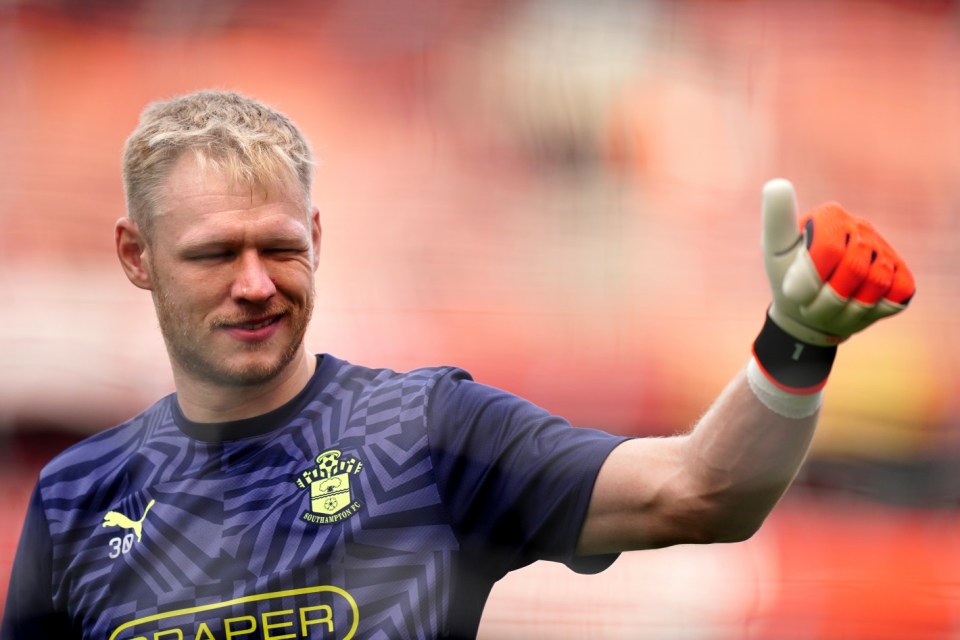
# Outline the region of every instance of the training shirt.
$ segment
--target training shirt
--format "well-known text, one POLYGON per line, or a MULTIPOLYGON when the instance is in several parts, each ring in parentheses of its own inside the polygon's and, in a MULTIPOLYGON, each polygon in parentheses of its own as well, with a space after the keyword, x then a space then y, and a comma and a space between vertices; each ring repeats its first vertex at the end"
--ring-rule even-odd
POLYGON ((197 424, 186 419, 172 394, 128 422, 75 444, 44 467, 32 498, 14 565, 2 630, 2 639, 77 638, 104 640, 180 640, 346 638, 389 639, 475 636, 484 604, 494 582, 510 571, 541 559, 559 561, 582 573, 603 570, 616 556, 576 558, 574 552, 597 473, 606 457, 624 438, 577 427, 514 395, 474 382, 465 371, 447 366, 403 373, 357 366, 325 354, 307 386, 284 406, 258 417, 221 424, 197 424))

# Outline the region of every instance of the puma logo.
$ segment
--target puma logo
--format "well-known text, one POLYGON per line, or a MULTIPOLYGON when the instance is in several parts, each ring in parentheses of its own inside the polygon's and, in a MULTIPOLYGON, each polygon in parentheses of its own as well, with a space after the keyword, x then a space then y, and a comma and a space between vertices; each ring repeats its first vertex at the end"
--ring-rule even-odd
POLYGON ((156 501, 151 499, 146 508, 141 518, 135 521, 123 514, 115 511, 109 511, 104 517, 102 527, 115 526, 125 529, 132 529, 136 536, 137 541, 141 542, 143 523, 149 511, 156 501))

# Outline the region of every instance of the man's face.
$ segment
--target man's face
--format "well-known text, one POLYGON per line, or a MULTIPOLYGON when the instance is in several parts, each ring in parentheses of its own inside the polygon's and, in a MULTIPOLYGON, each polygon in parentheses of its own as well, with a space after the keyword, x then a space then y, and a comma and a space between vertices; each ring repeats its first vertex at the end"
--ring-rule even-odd
POLYGON ((320 234, 318 212, 306 210, 301 193, 266 193, 262 188, 234 185, 215 169, 200 171, 192 154, 186 154, 174 167, 166 183, 145 255, 158 319, 174 367, 199 382, 236 386, 264 384, 282 373, 299 353, 314 301, 314 278, 320 234))

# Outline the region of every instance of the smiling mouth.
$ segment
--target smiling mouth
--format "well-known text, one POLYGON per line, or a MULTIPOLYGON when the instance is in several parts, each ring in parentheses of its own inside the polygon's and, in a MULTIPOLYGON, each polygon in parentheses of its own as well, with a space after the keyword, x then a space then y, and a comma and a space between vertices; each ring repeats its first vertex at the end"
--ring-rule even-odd
POLYGON ((248 330, 256 330, 267 326, 274 323, 278 320, 280 316, 274 316, 258 322, 242 323, 233 326, 237 328, 248 330))
POLYGON ((277 314, 259 318, 255 318, 248 321, 234 322, 225 322, 220 325, 227 329, 234 329, 246 331, 256 331, 262 329, 278 322, 283 316, 282 312, 277 314))

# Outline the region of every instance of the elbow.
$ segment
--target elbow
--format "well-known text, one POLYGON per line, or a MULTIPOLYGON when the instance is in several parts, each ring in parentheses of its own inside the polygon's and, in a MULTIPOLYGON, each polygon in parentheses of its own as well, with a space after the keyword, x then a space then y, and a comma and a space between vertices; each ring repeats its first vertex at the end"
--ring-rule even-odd
POLYGON ((706 481, 692 482, 685 487, 686 503, 695 516, 687 521, 698 523, 694 528, 699 543, 732 543, 745 541, 753 537, 761 528, 769 515, 784 494, 784 485, 779 482, 763 481, 737 482, 715 476, 706 481))
POLYGON ((759 530, 763 524, 763 519, 750 519, 734 517, 726 513, 726 517, 720 516, 716 518, 709 516, 701 517, 694 526, 686 527, 684 536, 676 543, 685 544, 711 544, 743 542, 753 537, 759 530))
POLYGON ((728 543, 743 542, 753 537, 760 529, 777 502, 769 491, 745 491, 740 487, 699 484, 695 486, 688 485, 686 491, 674 496, 678 500, 674 504, 680 507, 674 513, 683 524, 678 529, 685 532, 686 542, 696 544, 728 543))
POLYGON ((762 519, 751 522, 739 522, 734 525, 726 524, 714 528, 710 533, 711 538, 710 543, 732 543, 743 542, 753 537, 760 529, 763 523, 762 519))
POLYGON ((699 534, 703 543, 733 543, 746 541, 754 536, 761 528, 772 508, 768 505, 759 505, 747 500, 740 500, 733 503, 726 503, 710 505, 701 514, 700 520, 701 525, 699 534))

